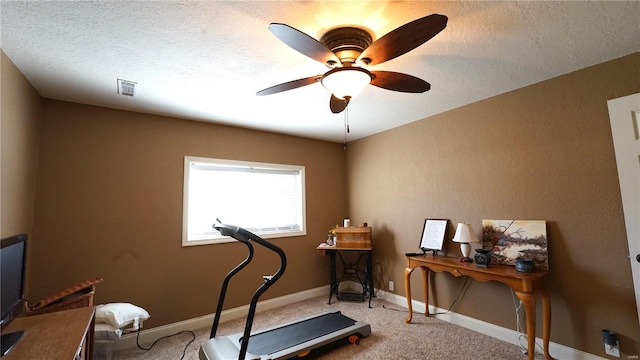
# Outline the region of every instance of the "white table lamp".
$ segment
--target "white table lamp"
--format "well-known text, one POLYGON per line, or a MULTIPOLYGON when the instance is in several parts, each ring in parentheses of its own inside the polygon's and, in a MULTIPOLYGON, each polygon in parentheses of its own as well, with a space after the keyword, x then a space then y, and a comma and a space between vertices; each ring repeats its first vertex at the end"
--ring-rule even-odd
POLYGON ((469 243, 474 242, 478 242, 480 241, 472 228, 471 224, 465 223, 458 223, 456 232, 452 241, 460 243, 461 252, 463 257, 459 260, 462 262, 473 262, 473 260, 469 257, 471 248, 469 243))

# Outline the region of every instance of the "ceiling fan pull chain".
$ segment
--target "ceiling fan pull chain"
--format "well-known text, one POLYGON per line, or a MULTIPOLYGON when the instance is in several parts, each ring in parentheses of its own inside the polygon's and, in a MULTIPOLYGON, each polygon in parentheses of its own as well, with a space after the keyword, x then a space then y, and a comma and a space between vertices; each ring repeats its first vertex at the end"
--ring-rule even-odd
POLYGON ((349 133, 350 133, 349 123, 348 112, 348 107, 345 112, 346 126, 346 132, 349 133))
POLYGON ((344 145, 343 149, 346 150, 347 148, 347 133, 349 133, 348 116, 348 108, 346 108, 344 114, 345 129, 344 138, 344 145))

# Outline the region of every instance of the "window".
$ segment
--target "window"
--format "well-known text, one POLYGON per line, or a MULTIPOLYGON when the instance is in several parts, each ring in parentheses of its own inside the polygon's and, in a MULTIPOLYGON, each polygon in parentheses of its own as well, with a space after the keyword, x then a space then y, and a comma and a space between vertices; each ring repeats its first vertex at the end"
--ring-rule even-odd
POLYGON ((212 227, 218 218, 224 223, 242 227, 264 238, 298 236, 306 234, 304 166, 298 166, 247 162, 186 156, 184 164, 183 225, 183 246, 228 242, 235 241, 223 236, 212 227))

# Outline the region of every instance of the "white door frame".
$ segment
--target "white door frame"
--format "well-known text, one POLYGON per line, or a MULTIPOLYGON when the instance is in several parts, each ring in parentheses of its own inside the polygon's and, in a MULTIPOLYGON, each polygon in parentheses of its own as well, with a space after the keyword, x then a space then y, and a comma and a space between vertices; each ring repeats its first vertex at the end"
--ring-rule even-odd
POLYGON ((639 322, 640 320, 640 259, 635 258, 640 255, 640 93, 607 101, 608 106, 620 186, 626 229, 634 288, 639 322))

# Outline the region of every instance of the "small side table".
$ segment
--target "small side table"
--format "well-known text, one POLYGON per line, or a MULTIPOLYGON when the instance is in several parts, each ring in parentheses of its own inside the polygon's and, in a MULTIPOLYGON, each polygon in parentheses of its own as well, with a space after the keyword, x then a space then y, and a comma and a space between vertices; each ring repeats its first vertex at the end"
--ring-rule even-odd
POLYGON ((316 249, 319 255, 326 255, 328 252, 330 259, 330 278, 329 299, 328 303, 331 304, 332 296, 335 294, 338 300, 340 300, 339 283, 349 278, 356 278, 362 286, 363 290, 361 295, 363 300, 368 293, 369 297, 369 308, 371 308, 371 302, 374 290, 373 279, 373 259, 372 248, 351 248, 331 246, 318 246, 316 249), (342 251, 353 252, 362 252, 355 263, 350 263, 345 261, 341 254, 342 251), (336 268, 336 253, 342 264, 343 273, 338 279, 336 268), (364 268, 364 275, 362 278, 359 273, 361 268, 360 264, 363 258, 366 258, 366 264, 364 268))

